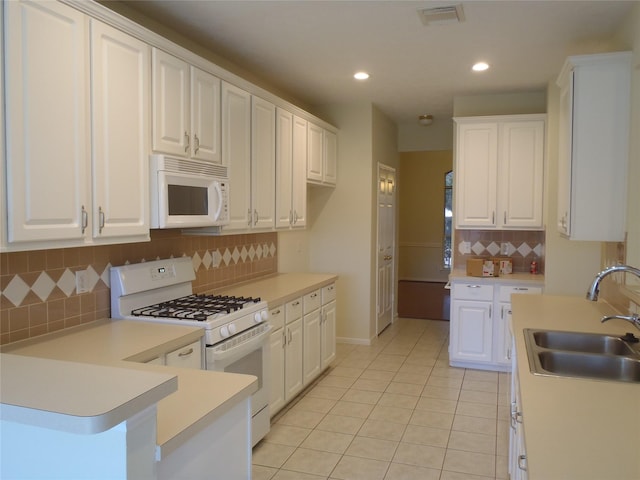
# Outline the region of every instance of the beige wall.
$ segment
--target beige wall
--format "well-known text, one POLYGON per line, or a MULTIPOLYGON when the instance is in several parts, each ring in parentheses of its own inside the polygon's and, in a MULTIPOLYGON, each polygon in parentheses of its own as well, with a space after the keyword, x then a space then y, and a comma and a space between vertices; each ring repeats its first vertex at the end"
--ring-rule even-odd
POLYGON ((399 183, 398 197, 399 209, 399 280, 440 281, 447 281, 449 271, 442 269, 442 244, 444 232, 443 224, 444 198, 444 178, 446 173, 452 169, 453 153, 450 149, 440 151, 406 152, 400 153, 399 183))

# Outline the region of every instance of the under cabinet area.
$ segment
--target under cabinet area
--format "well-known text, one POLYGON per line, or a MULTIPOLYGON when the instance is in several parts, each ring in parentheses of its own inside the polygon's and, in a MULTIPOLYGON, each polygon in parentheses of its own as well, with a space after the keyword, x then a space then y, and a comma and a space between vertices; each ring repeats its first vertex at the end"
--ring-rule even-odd
POLYGON ((490 280, 470 281, 468 279, 452 281, 451 296, 450 335, 449 357, 452 366, 504 371, 511 370, 512 356, 511 336, 508 325, 511 319, 511 294, 542 294, 542 286, 524 283, 508 284, 504 283, 492 284, 490 280))
POLYGON ((457 228, 516 229, 541 229, 543 225, 543 211, 544 141, 545 115, 510 115, 504 116, 456 118, 455 187, 455 219, 457 228))
POLYGON ((322 185, 335 186, 337 182, 337 138, 336 134, 310 122, 308 124, 308 147, 307 170, 307 180, 311 183, 322 185))
POLYGON ((624 241, 626 230, 627 177, 629 149, 632 67, 632 52, 612 53, 569 57, 557 81, 560 90, 557 225, 559 233, 573 240, 606 241, 624 241))
POLYGON ((145 43, 61 3, 51 2, 37 4, 17 1, 3 3, 5 18, 5 89, 6 173, 7 243, 10 248, 21 249, 149 240, 148 176, 150 49, 145 43))

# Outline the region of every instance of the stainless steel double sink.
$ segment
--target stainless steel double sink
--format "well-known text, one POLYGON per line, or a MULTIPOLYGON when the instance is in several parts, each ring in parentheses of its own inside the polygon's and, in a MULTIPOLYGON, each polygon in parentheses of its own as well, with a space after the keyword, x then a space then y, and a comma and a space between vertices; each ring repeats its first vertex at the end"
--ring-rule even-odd
POLYGON ((524 334, 531 373, 539 375, 588 378, 603 380, 627 382, 640 382, 640 352, 638 348, 639 343, 633 343, 633 336, 619 337, 612 335, 563 331, 532 329, 525 329, 524 334))

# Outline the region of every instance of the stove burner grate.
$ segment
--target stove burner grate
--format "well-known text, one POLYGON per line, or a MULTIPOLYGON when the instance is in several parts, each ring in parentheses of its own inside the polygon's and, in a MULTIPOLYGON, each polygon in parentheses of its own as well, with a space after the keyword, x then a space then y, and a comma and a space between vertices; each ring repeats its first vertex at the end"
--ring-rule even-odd
POLYGON ((224 315, 243 308, 248 305, 259 302, 261 298, 241 297, 198 294, 194 294, 132 310, 131 314, 135 316, 147 316, 163 318, 176 318, 180 319, 202 321, 224 315))

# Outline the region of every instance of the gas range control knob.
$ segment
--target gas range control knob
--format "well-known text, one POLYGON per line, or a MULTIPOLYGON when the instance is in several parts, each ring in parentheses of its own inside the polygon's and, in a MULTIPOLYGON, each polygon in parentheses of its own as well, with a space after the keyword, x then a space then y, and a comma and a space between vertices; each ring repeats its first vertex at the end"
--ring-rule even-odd
POLYGON ((236 333, 237 331, 236 327, 234 323, 230 323, 228 326, 229 333, 232 335, 236 333))
POLYGON ((254 319, 255 323, 261 323, 263 320, 263 318, 260 312, 256 312, 254 315, 254 319))
POLYGON ((262 310, 260 313, 262 320, 264 321, 268 320, 269 315, 267 310, 262 310))
POLYGON ((230 335, 229 330, 230 329, 226 326, 224 326, 220 328, 220 334, 222 338, 225 338, 229 336, 230 335))

